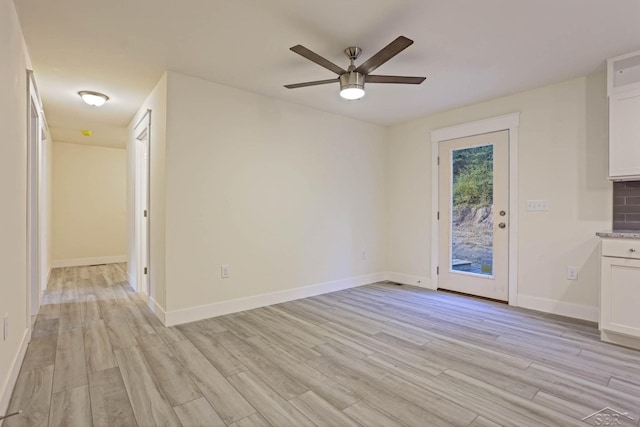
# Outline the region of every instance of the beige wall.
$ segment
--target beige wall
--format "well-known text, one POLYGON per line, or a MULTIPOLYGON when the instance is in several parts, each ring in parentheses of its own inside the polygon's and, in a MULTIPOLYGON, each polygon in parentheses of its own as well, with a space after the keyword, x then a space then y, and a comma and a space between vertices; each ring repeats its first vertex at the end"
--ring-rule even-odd
MULTIPOLYGON (((160 130, 152 129, 151 219, 152 237, 152 292, 155 284, 158 305, 168 312, 346 279, 384 271, 386 258, 384 241, 385 215, 386 149, 384 128, 260 96, 170 71, 161 81, 132 123, 137 122, 146 108, 153 108, 152 123, 162 128, 166 116, 166 143, 160 130), (223 263, 231 266, 231 278, 220 279, 220 267, 223 263), (166 285, 166 300, 160 294, 166 285), (362 260, 362 250, 368 252, 362 260)), ((130 185, 129 203, 134 202, 130 185)), ((133 173, 130 153, 130 178, 133 173)))
POLYGON ((599 241, 594 232, 611 227, 612 184, 607 180, 607 112, 605 74, 596 74, 439 114, 391 127, 389 131, 389 178, 387 187, 389 220, 388 237, 388 270, 429 280, 431 269, 430 261, 431 223, 431 130, 520 111, 518 191, 519 200, 518 283, 520 305, 568 314, 597 313, 599 281, 599 241), (524 207, 527 199, 545 199, 549 201, 549 212, 527 212, 524 207), (578 281, 567 281, 566 268, 571 265, 580 267, 578 281))
POLYGON ((166 270, 168 311, 291 289, 384 271, 386 258, 384 236, 386 198, 383 189, 386 178, 386 130, 381 127, 299 106, 171 72, 168 79, 166 178, 166 270), (220 267, 223 263, 231 266, 231 279, 220 279, 220 267), (361 260, 361 250, 367 250, 367 260, 361 260))
POLYGON ((53 265, 60 265, 76 260, 81 263, 86 259, 88 263, 93 263, 104 257, 106 263, 110 257, 125 257, 127 249, 126 236, 126 150, 122 149, 54 142, 53 147, 52 172, 53 178, 53 265))
POLYGON ((28 328, 27 317, 26 202, 26 161, 26 130, 27 94, 26 69, 30 66, 23 39, 13 4, 11 0, 0 0, 0 180, 0 270, 2 274, 0 281, 0 322, 6 313, 9 317, 9 335, 6 341, 0 336, 0 414, 5 414, 13 385, 11 375, 12 369, 19 368, 21 362, 18 358, 28 328))
MULTIPOLYGON (((385 128, 309 109, 175 73, 170 71, 159 83, 131 125, 135 124, 147 108, 153 108, 151 162, 152 296, 163 311, 172 312, 379 272, 418 278, 429 287, 431 232, 431 155, 430 130, 520 111, 519 156, 518 301, 521 306, 591 318, 597 313, 599 274, 598 245, 594 232, 611 226, 611 183, 606 180, 607 138, 607 113, 604 74, 588 76, 385 128), (547 212, 528 212, 523 208, 527 199, 547 199, 551 209, 547 212), (566 266, 579 266, 579 281, 566 280, 566 266), (220 265, 231 265, 231 279, 220 279, 220 265), (362 250, 367 251, 367 260, 361 260, 362 250)), ((134 171, 130 151, 129 176, 134 171)), ((129 203, 134 202, 130 185, 129 203)))

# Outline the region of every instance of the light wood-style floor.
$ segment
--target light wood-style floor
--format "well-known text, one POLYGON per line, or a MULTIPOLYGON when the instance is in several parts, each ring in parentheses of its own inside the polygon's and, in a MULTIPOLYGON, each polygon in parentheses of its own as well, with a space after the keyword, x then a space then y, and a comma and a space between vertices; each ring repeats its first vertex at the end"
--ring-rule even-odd
POLYGON ((514 308, 492 302, 411 287, 381 283, 165 329, 126 283, 125 265, 115 265, 54 269, 9 408, 25 412, 8 420, 5 426, 238 426, 446 426, 558 426, 587 425, 579 420, 606 407, 629 413, 619 424, 636 426, 640 417, 640 353, 599 342, 596 325, 514 308))

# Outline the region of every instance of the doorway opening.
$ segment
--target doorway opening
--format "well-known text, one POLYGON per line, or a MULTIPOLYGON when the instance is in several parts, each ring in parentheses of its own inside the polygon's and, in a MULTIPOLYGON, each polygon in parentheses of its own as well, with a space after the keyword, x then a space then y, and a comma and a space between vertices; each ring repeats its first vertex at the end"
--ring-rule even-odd
POLYGON ((151 294, 150 283, 150 231, 149 227, 150 217, 149 203, 150 199, 150 140, 151 110, 148 110, 134 129, 135 171, 134 193, 135 201, 135 216, 134 225, 135 231, 136 291, 147 297, 151 294))

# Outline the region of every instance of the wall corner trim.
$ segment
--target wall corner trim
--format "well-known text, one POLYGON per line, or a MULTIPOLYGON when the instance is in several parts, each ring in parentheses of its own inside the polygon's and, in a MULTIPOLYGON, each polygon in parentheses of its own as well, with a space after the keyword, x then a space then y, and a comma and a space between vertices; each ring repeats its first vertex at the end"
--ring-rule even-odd
POLYGON ((163 325, 168 326, 166 321, 167 317, 167 313, 165 311, 158 303, 153 297, 149 296, 147 300, 147 305, 149 308, 163 324, 163 325))
POLYGON ((41 292, 44 293, 47 289, 48 285, 51 275, 52 270, 52 266, 50 263, 47 267, 47 271, 45 277, 45 279, 43 283, 41 283, 41 292))
POLYGON ((170 326, 181 324, 262 307, 314 296, 365 285, 386 280, 386 273, 380 272, 311 285, 241 298, 166 312, 164 324, 170 326))
POLYGON ((127 275, 129 280, 129 284, 132 289, 137 293, 138 293, 138 291, 136 279, 130 272, 127 272, 127 275))
POLYGON ((21 367, 25 356, 29 341, 29 329, 25 329, 19 349, 12 363, 9 375, 7 379, 0 390, 0 414, 6 414, 8 409, 12 393, 16 384, 21 367))

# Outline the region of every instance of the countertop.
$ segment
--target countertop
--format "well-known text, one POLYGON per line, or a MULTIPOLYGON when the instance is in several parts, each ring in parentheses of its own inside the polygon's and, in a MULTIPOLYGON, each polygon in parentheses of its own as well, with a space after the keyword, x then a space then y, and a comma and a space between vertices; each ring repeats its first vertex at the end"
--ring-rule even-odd
POLYGON ((601 231, 596 233, 596 235, 602 238, 612 238, 635 239, 640 239, 640 230, 607 230, 601 231))

